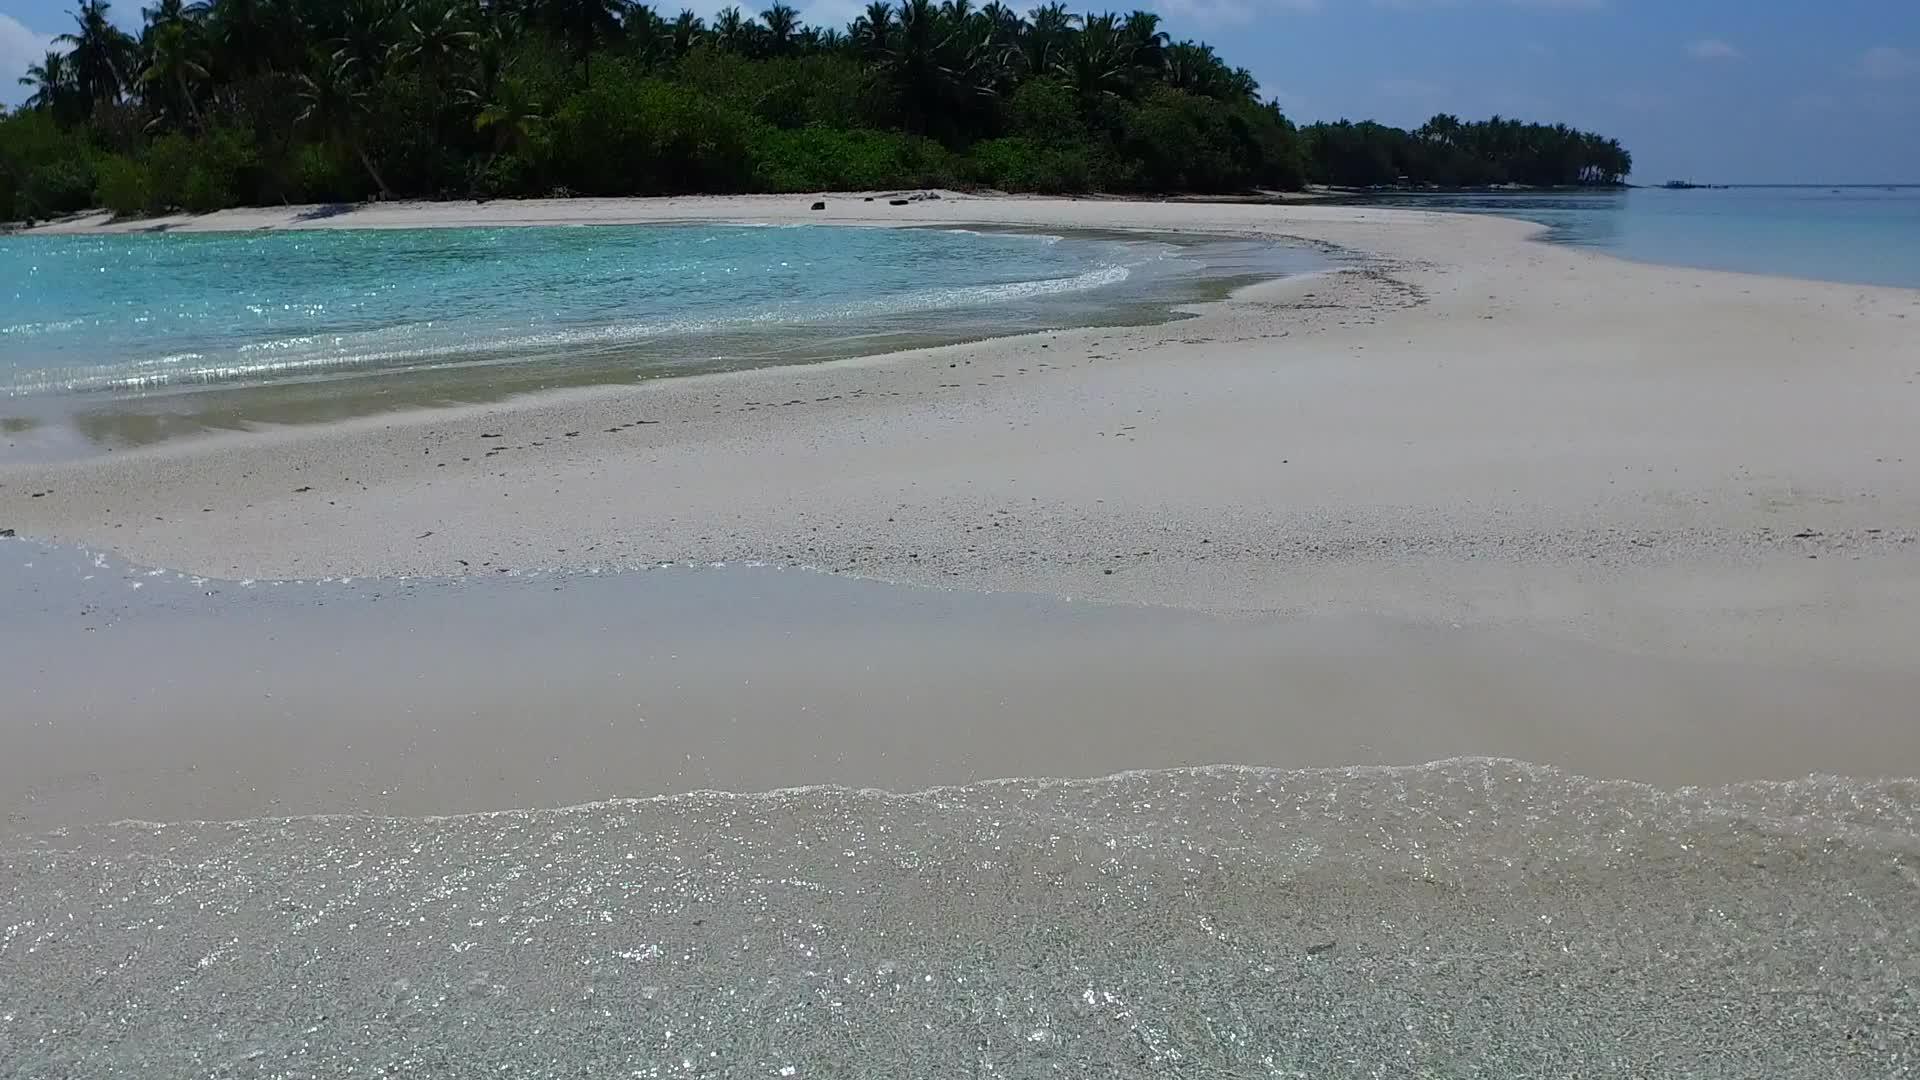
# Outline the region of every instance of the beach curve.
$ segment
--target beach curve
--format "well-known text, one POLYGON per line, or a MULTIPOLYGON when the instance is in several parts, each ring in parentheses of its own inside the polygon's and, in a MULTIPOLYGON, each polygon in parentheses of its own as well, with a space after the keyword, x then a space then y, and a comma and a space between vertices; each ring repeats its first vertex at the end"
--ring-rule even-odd
MULTIPOLYGON (((829 364, 740 372, 215 438, 83 462, 0 469, 0 515, 23 536, 104 546, 143 562, 231 578, 462 573, 760 559, 896 581, 1260 613, 1382 613, 1421 620, 1536 624, 1631 645, 1897 665, 1909 659, 1900 597, 1920 592, 1913 556, 1920 491, 1903 473, 1914 388, 1903 345, 1920 313, 1920 292, 1644 266, 1530 240, 1541 227, 1507 220, 1361 208, 948 196, 898 207, 837 195, 818 213, 804 200, 765 197, 372 205, 305 225, 331 227, 730 221, 1086 227, 1262 236, 1353 252, 1356 265, 1321 277, 1255 286, 1171 324, 1058 332, 829 364)), ((286 227, 299 212, 272 208, 153 223, 179 229, 286 227)))

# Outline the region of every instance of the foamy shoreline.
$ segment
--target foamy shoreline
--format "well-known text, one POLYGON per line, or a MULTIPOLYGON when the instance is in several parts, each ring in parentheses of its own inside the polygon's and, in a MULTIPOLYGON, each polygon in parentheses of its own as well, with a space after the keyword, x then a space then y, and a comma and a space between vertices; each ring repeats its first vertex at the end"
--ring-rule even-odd
POLYGON ((1638 648, 1900 667, 1920 659, 1913 609, 1920 487, 1900 462, 1917 457, 1910 348, 1920 292, 1660 268, 1527 241, 1538 228, 1507 220, 1354 207, 1217 205, 951 196, 899 206, 855 196, 769 197, 374 205, 304 221, 299 207, 125 223, 185 230, 722 221, 1042 226, 1283 237, 1358 253, 1361 266, 1323 278, 1255 287, 1172 325, 1066 331, 819 365, 705 376, 223 437, 73 464, 0 468, 0 524, 36 538, 99 544, 143 562, 227 577, 424 574, 757 558, 904 582, 1040 592, 1225 611, 1380 614, 1422 621, 1536 626, 1638 648))

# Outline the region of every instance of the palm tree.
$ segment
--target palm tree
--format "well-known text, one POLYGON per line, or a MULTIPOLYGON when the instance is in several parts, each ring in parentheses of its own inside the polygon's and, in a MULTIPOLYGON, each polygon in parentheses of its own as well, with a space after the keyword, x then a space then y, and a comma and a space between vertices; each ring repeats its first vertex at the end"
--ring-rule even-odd
POLYGON ((1438 113, 1414 133, 1426 140, 1449 146, 1457 146, 1463 127, 1457 115, 1438 113))
POLYGON ((398 19, 390 0, 348 0, 339 13, 340 35, 329 42, 332 47, 332 59, 352 60, 357 74, 376 79, 383 70, 393 50, 393 23, 398 19))
POLYGON ((872 0, 862 14, 849 27, 848 35, 855 48, 870 59, 877 59, 886 55, 891 47, 892 39, 896 29, 892 5, 886 0, 872 0))
POLYGON ((949 44, 950 30, 933 0, 904 0, 899 9, 898 28, 890 44, 886 63, 901 98, 908 130, 915 133, 925 133, 929 119, 943 111, 943 104, 954 96, 952 72, 944 62, 949 44))
POLYGON ((792 51, 800 25, 798 12, 795 8, 777 1, 760 14, 766 28, 763 38, 769 55, 780 56, 792 51))
POLYGON ((472 53, 480 35, 464 26, 459 13, 451 4, 430 1, 416 7, 404 24, 401 40, 393 47, 392 57, 397 66, 424 71, 435 86, 441 84, 447 71, 472 53))
POLYGON ((161 0, 153 6, 142 8, 142 14, 145 25, 149 27, 155 27, 175 21, 187 19, 191 17, 183 0, 161 0))
POLYGON ((1242 66, 1226 70, 1224 78, 1225 89, 1222 100, 1254 102, 1259 101, 1259 83, 1250 71, 1242 66))
POLYGON ((671 35, 673 52, 676 57, 683 57, 706 37, 706 27, 704 22, 692 9, 682 9, 672 25, 671 35))
MULTIPOLYGON (((153 23, 149 49, 150 59, 138 79, 151 99, 156 94, 174 94, 173 106, 182 106, 194 129, 205 129, 192 86, 210 78, 195 23, 178 16, 153 23)), ((182 118, 170 115, 172 108, 162 108, 156 122, 166 117, 178 124, 182 118)))
POLYGON ((1028 15, 1027 30, 1021 43, 1025 69, 1029 74, 1040 76, 1052 73, 1075 33, 1075 25, 1081 17, 1069 14, 1064 4, 1055 2, 1033 8, 1028 15))
POLYGON ((311 70, 296 77, 295 92, 302 105, 296 121, 318 131, 323 138, 338 140, 354 152, 384 197, 391 197, 391 190, 367 153, 360 137, 360 120, 368 111, 368 93, 360 84, 356 63, 351 58, 315 56, 311 70))
POLYGON ((738 6, 730 6, 717 13, 713 23, 714 38, 719 47, 731 52, 744 53, 750 49, 754 26, 738 6))
POLYGON ((508 150, 518 150, 527 144, 545 121, 541 104, 533 97, 531 88, 520 78, 506 78, 500 83, 491 99, 483 101, 473 121, 474 131, 484 134, 490 132, 494 135, 494 149, 490 158, 508 150))
POLYGON ((261 0, 197 0, 186 10, 205 22, 210 42, 217 48, 216 67, 229 77, 243 78, 269 68, 272 40, 272 17, 261 0))
POLYGON ((1159 28, 1160 15, 1143 10, 1135 10, 1125 17, 1120 26, 1121 32, 1132 52, 1133 62, 1150 75, 1157 76, 1164 66, 1165 51, 1169 43, 1169 36, 1159 28))
POLYGON ((627 46, 631 53, 649 65, 672 54, 671 28, 649 4, 639 3, 630 7, 623 22, 627 46))
POLYGON ((1166 47, 1159 76, 1170 87, 1228 102, 1257 100, 1257 84, 1245 70, 1228 68, 1217 56, 1211 46, 1187 41, 1166 47))
POLYGON ((79 94, 67 53, 48 51, 41 63, 28 66, 25 76, 18 79, 19 84, 30 88, 34 91, 23 104, 24 108, 48 110, 59 117, 68 110, 70 105, 79 94))
POLYGON ((515 17, 489 19, 473 44, 471 52, 473 63, 466 85, 458 93, 466 99, 483 103, 491 100, 516 59, 515 49, 520 37, 520 25, 515 17))
POLYGON ((545 0, 542 6, 546 20, 569 41, 576 60, 583 66, 583 79, 589 86, 591 81, 590 53, 602 41, 615 35, 619 30, 623 0, 545 0))
POLYGON ((954 0, 948 7, 949 33, 946 40, 943 65, 950 76, 951 86, 962 98, 956 104, 967 105, 966 99, 988 98, 1010 88, 1013 81, 1013 45, 1001 41, 996 21, 983 12, 969 13, 965 11, 966 0, 954 0), (959 22, 951 21, 954 14, 963 16, 959 22))
POLYGON ((106 0, 82 0, 80 8, 72 13, 78 32, 61 35, 54 40, 72 45, 70 64, 76 84, 86 100, 96 103, 111 103, 119 101, 124 88, 131 84, 134 49, 134 41, 109 21, 107 15, 110 5, 106 0))
POLYGON ((981 8, 979 13, 993 28, 994 41, 998 44, 1009 46, 1016 46, 1026 29, 1024 22, 1014 9, 998 0, 992 0, 981 8))
POLYGON ((1054 61, 1054 71, 1076 89, 1085 108, 1091 109, 1101 101, 1121 96, 1131 87, 1133 62, 1131 44, 1121 32, 1115 15, 1105 14, 1086 18, 1082 27, 1059 58, 1054 61))
POLYGON ((1172 88, 1212 97, 1210 87, 1223 67, 1211 46, 1182 40, 1166 49, 1161 78, 1172 88))

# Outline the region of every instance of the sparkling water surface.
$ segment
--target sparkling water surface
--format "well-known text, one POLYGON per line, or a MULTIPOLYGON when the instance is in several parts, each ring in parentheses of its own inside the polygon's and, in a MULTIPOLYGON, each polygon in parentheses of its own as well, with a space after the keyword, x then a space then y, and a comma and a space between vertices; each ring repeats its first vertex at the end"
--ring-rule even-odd
POLYGON ((503 359, 552 361, 627 351, 656 364, 697 364, 728 352, 776 351, 788 337, 832 338, 825 351, 857 352, 865 335, 1003 332, 1078 321, 1048 301, 1137 296, 1157 279, 1196 269, 1168 243, 947 229, 776 228, 700 225, 386 230, 298 230, 251 233, 0 237, 0 394, 256 383, 503 359))
MULTIPOLYGON (((1017 779, 898 791, 819 786, 752 793, 706 791, 454 816, 328 814, 0 830, 0 1076, 41 1077, 1028 1077, 1360 1078, 1427 1077, 1894 1078, 1920 1069, 1920 781, 1825 778, 1661 789, 1503 759, 1455 758, 1415 767, 1162 769, 1083 780, 1017 779)), ((108 668, 138 600, 195 618, 222 618, 208 592, 257 594, 282 617, 299 609, 272 596, 312 585, 207 582, 93 557, 77 592, 35 572, 10 610, 69 611, 108 668)), ((525 710, 523 753, 542 760, 565 751, 564 711, 579 707, 563 676, 559 694, 525 710)), ((106 805, 143 770, 77 763, 31 777, 106 805)), ((394 583, 334 583, 313 597, 328 608, 408 604, 394 583)), ((473 740, 454 725, 417 731, 419 750, 458 769, 473 740)), ((250 782, 210 759, 168 777, 186 791, 250 782)), ((219 677, 213 659, 178 667, 182 681, 219 677)), ((344 715, 317 735, 365 744, 344 715)), ((257 704, 259 741, 273 740, 270 694, 257 704)), ((261 638, 291 645, 287 625, 252 623, 261 638)), ((33 563, 70 554, 9 541, 33 563)), ((614 622, 580 607, 587 625, 619 637, 614 622)), ((926 703, 898 697, 902 730, 926 703)), ((515 587, 541 591, 563 584, 535 574, 515 587)), ((495 618, 509 639, 542 630, 495 618)), ((313 756, 323 782, 352 786, 313 756)), ((414 717, 373 715, 403 730, 414 717)))
POLYGON ((1920 186, 1754 187, 1681 190, 1645 188, 1601 192, 1495 193, 1380 196, 1364 200, 1370 204, 1501 215, 1549 225, 1547 240, 1602 250, 1638 261, 1854 283, 1920 288, 1920 186))
POLYGON ((825 788, 743 796, 713 793, 439 819, 316 818, 94 827, 8 843, 0 853, 0 1070, 16 1076, 1015 1077, 1899 1077, 1920 1066, 1920 872, 1914 783, 1820 780, 1666 792, 1502 760, 1458 760, 1412 769, 1187 769, 1080 782, 1010 781, 905 794, 825 788))

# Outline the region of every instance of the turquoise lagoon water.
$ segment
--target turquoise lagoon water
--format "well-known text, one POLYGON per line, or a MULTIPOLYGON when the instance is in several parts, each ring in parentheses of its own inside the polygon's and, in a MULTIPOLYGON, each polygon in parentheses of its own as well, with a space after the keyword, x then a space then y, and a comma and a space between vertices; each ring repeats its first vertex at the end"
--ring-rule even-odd
POLYGON ((796 348, 823 355, 869 351, 901 337, 956 338, 1093 321, 1088 309, 1145 300, 1213 271, 1279 273, 1303 267, 1306 254, 1267 247, 1211 253, 1148 240, 943 230, 708 226, 290 231, 232 234, 0 237, 0 394, 15 397, 79 391, 138 391, 252 384, 510 361, 562 368, 593 363, 612 376, 791 359, 796 348))
POLYGON ((1370 197, 1366 203, 1507 216, 1547 224, 1549 241, 1594 248, 1638 261, 1845 282, 1920 288, 1920 186, 1781 187, 1755 186, 1687 190, 1641 189, 1595 192, 1434 194, 1370 197))

